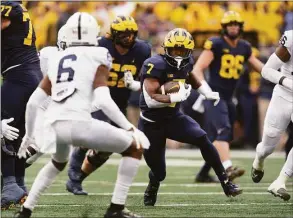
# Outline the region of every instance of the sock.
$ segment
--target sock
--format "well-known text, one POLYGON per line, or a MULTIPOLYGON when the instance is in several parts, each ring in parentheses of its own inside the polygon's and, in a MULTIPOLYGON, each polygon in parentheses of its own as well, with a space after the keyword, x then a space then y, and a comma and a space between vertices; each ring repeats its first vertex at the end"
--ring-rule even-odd
POLYGON ((217 176, 221 182, 225 181, 228 178, 225 170, 221 162, 220 157, 215 147, 214 146, 206 136, 199 138, 197 144, 199 147, 203 157, 206 162, 211 165, 211 166, 214 170, 217 176))
POLYGON ((129 189, 138 170, 140 160, 130 157, 122 157, 122 158, 119 165, 117 178, 112 198, 111 203, 121 205, 125 205, 126 200, 129 189))
POLYGON ((198 174, 198 175, 207 176, 208 175, 211 168, 211 166, 207 163, 205 162, 203 166, 201 168, 198 174))
POLYGON ((258 156, 258 154, 256 154, 254 161, 252 167, 253 165, 253 168, 260 171, 263 170, 264 166, 264 159, 260 160, 258 156))
POLYGON ((224 169, 226 170, 230 167, 232 166, 232 161, 230 160, 225 160, 227 161, 222 162, 224 169))
POLYGON ((160 181, 156 179, 156 178, 153 172, 151 170, 149 171, 149 175, 150 183, 151 183, 155 185, 159 185, 160 183, 160 181))
POLYGON ((22 187, 20 186, 25 186, 24 177, 16 177, 16 182, 18 185, 18 186, 22 187))
POLYGON ((81 167, 85 158, 85 157, 87 150, 88 149, 84 149, 77 147, 79 148, 74 148, 72 153, 71 155, 69 167, 68 171, 68 175, 70 179, 70 180, 75 181, 81 181, 81 167))
POLYGON ((60 172, 53 164, 51 160, 50 162, 43 167, 39 172, 32 186, 28 196, 24 204, 24 207, 29 209, 32 211, 37 203, 38 200, 40 196, 53 182, 57 176, 60 172))
POLYGON ((282 184, 286 184, 287 180, 291 177, 293 176, 293 149, 291 149, 289 153, 286 161, 282 169, 278 178, 278 179, 281 183, 282 184))

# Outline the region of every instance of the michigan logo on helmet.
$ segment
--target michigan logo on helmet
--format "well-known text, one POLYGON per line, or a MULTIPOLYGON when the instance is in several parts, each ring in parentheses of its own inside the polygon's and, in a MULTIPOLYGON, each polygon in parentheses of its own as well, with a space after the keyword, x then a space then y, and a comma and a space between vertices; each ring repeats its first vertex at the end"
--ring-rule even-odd
POLYGON ((242 18, 238 12, 232 11, 226 11, 222 19, 221 20, 222 30, 222 34, 223 34, 227 36, 232 39, 235 39, 241 35, 243 31, 243 28, 244 22, 242 18), (227 29, 228 25, 229 27, 231 25, 237 25, 239 26, 239 30, 237 34, 229 33, 229 31, 227 29))
POLYGON ((134 44, 137 35, 138 29, 138 27, 135 21, 131 16, 128 16, 118 15, 111 24, 110 30, 111 32, 111 37, 114 43, 119 45, 125 48, 131 48, 134 44))
POLYGON ((163 47, 165 51, 165 58, 169 65, 176 67, 179 69, 185 66, 189 63, 189 59, 194 48, 194 42, 193 38, 190 33, 186 30, 181 28, 177 28, 172 30, 166 35, 166 36, 163 43, 163 47))

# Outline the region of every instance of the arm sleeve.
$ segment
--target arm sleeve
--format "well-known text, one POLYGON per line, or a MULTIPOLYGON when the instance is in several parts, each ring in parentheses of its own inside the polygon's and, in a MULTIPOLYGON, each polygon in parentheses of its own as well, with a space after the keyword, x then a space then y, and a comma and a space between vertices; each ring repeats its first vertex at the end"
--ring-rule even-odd
POLYGON ((26 109, 25 117, 26 121, 25 128, 26 126, 26 135, 30 138, 34 137, 33 136, 36 118, 37 116, 37 112, 40 105, 44 105, 46 104, 45 102, 48 98, 48 96, 44 90, 42 88, 38 87, 33 93, 30 98, 27 104, 26 109))
POLYGON ((284 64, 275 53, 273 53, 268 60, 262 69, 261 73, 264 79, 265 78, 267 80, 276 84, 278 84, 282 76, 284 76, 277 70, 284 64))
POLYGON ((97 87, 94 91, 94 95, 95 99, 93 103, 96 108, 100 108, 108 117, 120 127, 128 131, 131 127, 132 129, 132 124, 128 121, 124 115, 120 110, 111 97, 110 94, 109 88, 105 86, 97 87))

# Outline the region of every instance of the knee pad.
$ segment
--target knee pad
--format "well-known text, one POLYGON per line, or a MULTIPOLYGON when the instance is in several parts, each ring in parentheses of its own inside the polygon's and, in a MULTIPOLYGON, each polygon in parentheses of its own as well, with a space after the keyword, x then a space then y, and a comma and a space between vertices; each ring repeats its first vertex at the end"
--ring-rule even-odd
POLYGON ((16 156, 16 152, 14 148, 11 144, 6 144, 4 139, 2 137, 1 141, 1 145, 2 155, 11 156, 16 156))
POLYGON ((266 136, 272 138, 280 137, 282 132, 283 132, 283 131, 271 125, 267 124, 264 125, 263 136, 266 136))

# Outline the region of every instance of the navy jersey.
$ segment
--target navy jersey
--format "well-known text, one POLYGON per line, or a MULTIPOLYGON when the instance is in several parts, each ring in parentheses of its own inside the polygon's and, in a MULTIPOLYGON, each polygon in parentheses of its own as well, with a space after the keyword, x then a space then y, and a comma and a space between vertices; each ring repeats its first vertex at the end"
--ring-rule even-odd
POLYGON ((23 65, 38 62, 39 60, 38 54, 35 46, 35 42, 36 38, 29 14, 26 8, 21 4, 17 2, 10 1, 1 2, 1 18, 9 19, 11 23, 8 27, 1 31, 1 70, 2 72, 13 66, 18 65, 23 65))
POLYGON ((131 90, 125 87, 124 82, 124 72, 128 70, 132 72, 134 79, 138 79, 139 73, 144 61, 151 56, 151 49, 150 45, 146 42, 141 40, 136 39, 134 46, 129 50, 129 52, 124 55, 119 54, 115 48, 112 40, 104 37, 98 38, 98 46, 104 47, 108 49, 113 59, 112 70, 111 68, 108 84, 110 91, 111 96, 120 109, 121 111, 125 112, 131 92, 131 90))
MULTIPOLYGON (((192 71, 194 62, 193 58, 190 58, 189 64, 183 68, 179 70, 175 67, 169 65, 164 58, 164 55, 155 55, 144 62, 141 73, 141 85, 143 85, 144 79, 149 78, 155 78, 159 81, 160 85, 162 85, 170 81, 178 81, 185 82, 191 71, 192 71)), ((159 108, 148 108, 144 98, 143 91, 140 97, 140 107, 144 116, 149 119, 156 121, 171 117, 175 115, 178 111, 180 107, 180 103, 174 103, 167 107, 159 108)))
POLYGON ((228 100, 231 99, 238 80, 244 71, 244 65, 252 54, 251 45, 247 41, 240 39, 238 42, 236 47, 232 47, 225 41, 223 37, 213 37, 205 41, 204 48, 212 51, 214 55, 214 58, 209 67, 210 76, 208 82, 213 91, 219 92, 221 98, 228 100))

